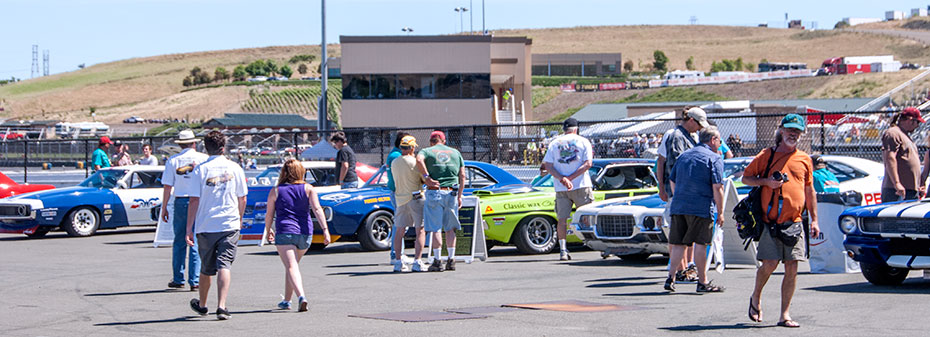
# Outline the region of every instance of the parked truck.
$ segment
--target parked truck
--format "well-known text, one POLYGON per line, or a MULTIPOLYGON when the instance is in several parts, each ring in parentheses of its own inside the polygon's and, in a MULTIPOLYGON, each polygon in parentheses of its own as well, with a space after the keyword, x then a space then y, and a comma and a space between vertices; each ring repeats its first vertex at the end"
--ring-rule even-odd
POLYGON ((850 74, 879 71, 880 67, 876 67, 874 71, 871 66, 876 63, 885 64, 895 63, 893 55, 884 55, 882 56, 867 56, 841 57, 831 58, 824 61, 818 74, 819 75, 850 74))

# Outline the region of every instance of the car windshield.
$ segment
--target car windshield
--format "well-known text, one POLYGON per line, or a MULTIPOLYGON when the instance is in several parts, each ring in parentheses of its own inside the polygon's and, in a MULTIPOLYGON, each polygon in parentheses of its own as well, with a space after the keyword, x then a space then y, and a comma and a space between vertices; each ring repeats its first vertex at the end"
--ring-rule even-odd
MULTIPOLYGON (((536 180, 532 185, 534 187, 553 187, 553 180, 551 175, 547 174, 547 175, 541 178, 536 180)), ((587 172, 591 178, 593 182, 602 168, 600 167, 591 167, 587 172)))
POLYGON ((368 187, 387 187, 387 177, 386 166, 381 166, 377 172, 367 181, 363 187, 367 188, 368 187))
MULTIPOLYGON (((312 168, 307 170, 304 179, 306 182, 316 187, 334 185, 335 177, 334 173, 334 168, 312 168)), ((267 168, 253 179, 252 185, 265 186, 272 186, 277 184, 282 166, 276 165, 267 168)))
POLYGON ((730 178, 734 181, 741 181, 743 174, 743 172, 750 162, 751 161, 743 161, 735 162, 731 161, 729 162, 725 161, 724 166, 724 172, 723 176, 726 178, 730 178))
POLYGON ((90 176, 78 185, 84 187, 107 188, 114 188, 117 186, 117 182, 126 175, 127 171, 125 170, 101 170, 90 176))

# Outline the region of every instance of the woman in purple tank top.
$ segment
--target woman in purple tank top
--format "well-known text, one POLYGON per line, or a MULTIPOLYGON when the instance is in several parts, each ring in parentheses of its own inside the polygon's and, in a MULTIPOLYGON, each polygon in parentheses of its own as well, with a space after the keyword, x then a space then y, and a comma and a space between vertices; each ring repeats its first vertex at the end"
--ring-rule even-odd
POLYGON ((299 160, 291 159, 282 166, 277 186, 270 191, 267 202, 267 211, 265 219, 265 231, 269 242, 274 242, 286 271, 284 299, 277 305, 281 309, 291 309, 290 300, 294 292, 298 297, 299 311, 308 311, 308 304, 305 295, 298 263, 309 248, 313 237, 313 218, 317 219, 322 232, 324 245, 330 244, 331 240, 324 214, 319 202, 318 196, 311 185, 305 183, 304 178, 306 172, 299 160), (311 209, 315 217, 311 218, 311 209))

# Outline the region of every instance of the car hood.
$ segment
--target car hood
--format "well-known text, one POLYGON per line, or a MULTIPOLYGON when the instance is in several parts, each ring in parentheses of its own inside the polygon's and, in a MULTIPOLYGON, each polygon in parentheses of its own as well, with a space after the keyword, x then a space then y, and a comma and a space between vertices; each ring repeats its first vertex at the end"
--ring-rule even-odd
POLYGON ((48 190, 37 191, 13 196, 1 200, 4 201, 13 201, 23 199, 38 199, 45 200, 66 197, 71 198, 78 197, 87 193, 96 192, 100 190, 100 188, 75 186, 73 187, 59 188, 48 190))
POLYGON ((874 217, 905 218, 930 218, 930 199, 924 199, 919 201, 909 201, 891 202, 874 205, 854 207, 846 209, 841 216, 852 215, 858 217, 874 217))

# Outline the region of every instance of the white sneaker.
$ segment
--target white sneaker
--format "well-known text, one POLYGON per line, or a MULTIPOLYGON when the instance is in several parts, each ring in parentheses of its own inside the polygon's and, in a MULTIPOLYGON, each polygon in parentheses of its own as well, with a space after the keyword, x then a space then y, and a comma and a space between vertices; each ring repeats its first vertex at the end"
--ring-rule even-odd
POLYGON ((406 263, 403 263, 403 261, 399 261, 395 260, 393 263, 394 266, 393 271, 396 272, 406 272, 410 270, 410 269, 406 263))
POLYGON ((401 259, 405 264, 412 264, 414 261, 414 259, 408 256, 402 254, 401 259))
POLYGON ((426 271, 426 265, 421 261, 423 260, 417 260, 412 263, 411 268, 413 272, 421 272, 426 271))

